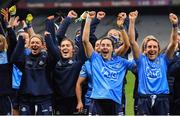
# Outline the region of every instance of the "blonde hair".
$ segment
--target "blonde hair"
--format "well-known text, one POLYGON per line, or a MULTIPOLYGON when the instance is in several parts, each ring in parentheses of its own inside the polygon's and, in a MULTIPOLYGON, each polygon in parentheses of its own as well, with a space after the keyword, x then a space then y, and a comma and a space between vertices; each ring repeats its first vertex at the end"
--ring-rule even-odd
POLYGON ((3 51, 7 51, 8 47, 7 41, 5 37, 1 34, 0 35, 0 41, 2 41, 4 46, 3 51))
POLYGON ((160 45, 158 40, 152 35, 149 35, 145 37, 142 43, 141 50, 141 51, 143 54, 147 46, 147 43, 152 40, 153 41, 155 41, 158 45, 158 50, 160 54, 160 45))

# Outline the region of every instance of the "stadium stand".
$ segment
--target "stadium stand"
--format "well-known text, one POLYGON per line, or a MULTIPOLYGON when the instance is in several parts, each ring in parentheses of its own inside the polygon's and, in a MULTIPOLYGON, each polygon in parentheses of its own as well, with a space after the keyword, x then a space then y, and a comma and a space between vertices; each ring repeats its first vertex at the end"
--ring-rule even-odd
MULTIPOLYGON (((139 33, 138 42, 140 44, 145 36, 149 34, 155 35, 159 40, 161 44, 162 47, 165 47, 166 44, 168 39, 169 39, 170 35, 171 26, 168 20, 168 15, 144 15, 138 17, 137 29, 139 33)), ((116 28, 116 20, 115 16, 106 16, 106 18, 102 20, 100 24, 98 26, 95 34, 96 34, 97 37, 100 37, 104 35, 108 30, 112 28, 116 28)), ((41 33, 43 33, 44 29, 44 22, 46 18, 46 16, 40 16, 36 17, 35 15, 35 18, 33 22, 33 26, 36 32, 41 33)), ((73 38, 74 38, 75 34, 75 30, 80 27, 80 23, 72 23, 68 29, 67 34, 68 37, 73 38)))

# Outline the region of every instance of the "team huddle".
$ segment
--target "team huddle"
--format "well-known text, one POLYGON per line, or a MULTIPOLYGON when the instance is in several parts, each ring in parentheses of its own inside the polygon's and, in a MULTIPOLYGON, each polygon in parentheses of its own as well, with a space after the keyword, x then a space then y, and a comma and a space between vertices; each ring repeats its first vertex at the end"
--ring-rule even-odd
POLYGON ((135 105, 135 114, 140 115, 159 115, 180 114, 178 108, 180 105, 180 93, 178 87, 178 80, 180 65, 180 39, 178 31, 178 17, 172 13, 169 14, 169 20, 172 26, 170 38, 166 48, 161 52, 159 41, 152 34, 145 37, 142 43, 142 48, 137 44, 138 33, 135 24, 138 17, 138 11, 133 11, 128 14, 124 12, 120 12, 117 17, 117 28, 110 29, 103 37, 97 39, 95 32, 98 25, 105 17, 106 13, 102 11, 97 12, 93 11, 85 11, 79 18, 76 12, 71 10, 66 17, 60 17, 59 24, 55 24, 55 15, 47 16, 45 23, 45 31, 43 36, 34 32, 32 23, 34 17, 29 13, 25 20, 20 21, 18 16, 16 16, 16 6, 12 6, 11 8, 1 9, 0 42, 0 114, 3 115, 53 115, 71 115, 75 114, 98 115, 125 115, 125 95, 124 88, 127 71, 130 71, 136 75, 138 96, 135 105), (66 32, 69 26, 73 22, 81 22, 81 28, 76 30, 75 38, 71 39, 66 36, 66 32), (168 81, 168 77, 175 78, 174 83, 174 89, 173 100, 170 100, 170 91, 168 81), (128 60, 128 55, 131 51, 133 55, 133 60, 128 60), (17 30, 21 23, 22 29, 17 30))

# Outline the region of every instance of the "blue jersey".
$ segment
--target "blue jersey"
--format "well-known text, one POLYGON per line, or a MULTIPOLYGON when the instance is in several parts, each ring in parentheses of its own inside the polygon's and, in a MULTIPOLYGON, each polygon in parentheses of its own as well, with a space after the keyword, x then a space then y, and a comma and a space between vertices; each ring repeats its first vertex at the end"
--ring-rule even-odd
POLYGON ((0 64, 7 64, 8 63, 7 52, 0 52, 0 64))
POLYGON ((141 94, 167 94, 169 93, 169 89, 167 79, 167 67, 169 63, 169 61, 166 55, 164 54, 160 54, 156 59, 152 61, 146 56, 142 54, 141 54, 139 58, 136 60, 138 73, 138 79, 139 83, 138 88, 138 93, 141 94))
POLYGON ((22 75, 22 73, 17 66, 13 64, 13 68, 12 77, 12 88, 17 89, 19 89, 21 81, 22 75))
POLYGON ((82 67, 80 72, 80 76, 81 78, 85 78, 88 79, 88 87, 87 91, 85 95, 85 105, 88 105, 86 106, 90 105, 91 101, 90 96, 91 96, 92 88, 92 80, 91 75, 92 77, 91 68, 91 64, 89 60, 88 59, 82 67))
POLYGON ((93 88, 92 91, 91 98, 96 99, 110 99, 120 104, 121 104, 122 92, 123 81, 125 73, 127 69, 133 69, 134 65, 134 63, 128 61, 118 56, 113 56, 111 59, 111 60, 106 61, 102 58, 103 57, 96 52, 93 52, 92 57, 91 55, 92 71, 93 88))

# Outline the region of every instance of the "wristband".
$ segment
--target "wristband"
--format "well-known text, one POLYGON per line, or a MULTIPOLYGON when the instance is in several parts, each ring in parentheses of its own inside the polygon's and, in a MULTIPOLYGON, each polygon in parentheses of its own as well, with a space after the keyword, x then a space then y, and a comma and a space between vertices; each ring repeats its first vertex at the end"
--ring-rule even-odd
POLYGON ((86 22, 89 22, 90 23, 92 19, 88 17, 86 18, 86 22))
POLYGON ((27 23, 27 28, 31 28, 32 26, 32 24, 31 23, 27 23))
POLYGON ((174 28, 178 27, 178 24, 174 24, 172 25, 173 27, 174 28))
POLYGON ((15 13, 14 15, 10 15, 10 17, 15 17, 15 13))
POLYGON ((119 26, 119 30, 124 30, 124 26, 119 26))

